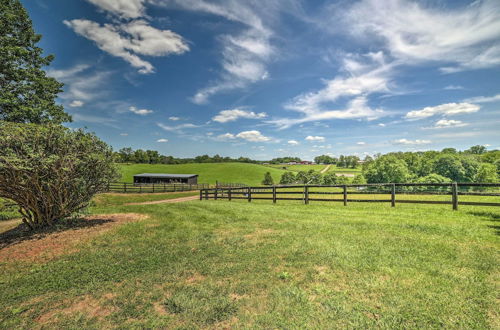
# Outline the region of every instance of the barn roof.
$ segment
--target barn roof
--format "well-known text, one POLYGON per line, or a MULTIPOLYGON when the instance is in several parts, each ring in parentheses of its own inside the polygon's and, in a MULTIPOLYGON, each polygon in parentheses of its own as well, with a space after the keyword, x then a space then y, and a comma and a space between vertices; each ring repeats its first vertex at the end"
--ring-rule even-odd
POLYGON ((159 173, 144 173, 140 174, 134 175, 134 177, 141 177, 160 178, 190 178, 199 176, 196 174, 177 174, 159 173))

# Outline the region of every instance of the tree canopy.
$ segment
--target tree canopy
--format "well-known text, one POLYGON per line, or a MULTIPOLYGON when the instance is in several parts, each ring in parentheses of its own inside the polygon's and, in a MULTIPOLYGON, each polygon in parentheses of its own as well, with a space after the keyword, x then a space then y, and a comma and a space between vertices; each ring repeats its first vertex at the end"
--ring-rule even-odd
POLYGON ((42 55, 43 51, 37 44, 41 39, 41 35, 34 32, 31 20, 19 0, 0 0, 0 120, 22 123, 34 123, 38 124, 51 122, 56 123, 69 122, 72 118, 64 111, 63 106, 56 104, 55 100, 62 89, 63 84, 52 77, 48 77, 43 68, 51 63, 55 56, 50 55, 45 57, 42 55))

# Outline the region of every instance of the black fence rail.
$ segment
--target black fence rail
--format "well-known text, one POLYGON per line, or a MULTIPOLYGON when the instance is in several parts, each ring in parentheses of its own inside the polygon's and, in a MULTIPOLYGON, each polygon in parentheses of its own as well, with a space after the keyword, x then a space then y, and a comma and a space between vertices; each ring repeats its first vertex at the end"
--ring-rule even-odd
POLYGON ((183 184, 179 183, 175 184, 137 184, 131 183, 117 182, 115 183, 110 183, 107 188, 107 192, 128 193, 151 193, 174 192, 193 191, 201 189, 206 189, 210 188, 210 184, 183 184))
POLYGON ((200 189, 200 200, 238 199, 251 201, 256 200, 272 200, 273 202, 290 200, 295 201, 302 201, 308 205, 311 201, 332 202, 340 202, 346 205, 351 202, 370 202, 391 203, 392 208, 398 203, 433 204, 451 204, 453 210, 457 210, 459 205, 500 206, 500 184, 500 183, 389 183, 387 184, 362 184, 340 185, 299 185, 255 187, 235 187, 231 188, 221 187, 200 189), (441 196, 440 200, 413 199, 407 197, 412 195, 433 196, 441 196), (491 197, 485 200, 481 201, 459 200, 459 196, 491 197), (363 199, 361 195, 377 195, 375 199, 363 199), (499 197, 498 201, 490 201, 492 197, 499 197), (334 197, 339 194, 340 199, 334 197), (443 196, 450 196, 445 200, 443 196))
POLYGON ((248 187, 248 185, 241 183, 228 183, 216 181, 216 183, 215 187, 218 188, 237 188, 248 187))

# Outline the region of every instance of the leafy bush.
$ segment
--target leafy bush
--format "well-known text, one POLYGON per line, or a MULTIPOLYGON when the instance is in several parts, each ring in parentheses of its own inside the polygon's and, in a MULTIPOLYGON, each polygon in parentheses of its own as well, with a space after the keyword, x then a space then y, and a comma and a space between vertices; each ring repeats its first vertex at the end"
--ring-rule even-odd
POLYGON ((280 184, 284 184, 283 185, 287 184, 291 184, 295 183, 296 178, 295 177, 294 173, 290 172, 286 172, 284 173, 283 173, 280 180, 280 184))
POLYGON ((323 176, 323 184, 328 185, 335 185, 337 182, 337 176, 335 173, 331 172, 327 173, 323 176))
POLYGON ((93 134, 87 133, 82 130, 74 131, 58 125, 41 125, 0 122, 0 197, 9 199, 15 202, 18 206, 24 222, 32 229, 54 224, 58 220, 65 218, 87 206, 94 194, 106 190, 108 183, 117 178, 117 171, 112 161, 113 157, 112 149, 93 134))
POLYGON ((368 183, 403 183, 409 181, 410 175, 406 162, 391 155, 387 156, 383 156, 379 158, 370 164, 365 174, 364 175, 368 183))
POLYGON ((264 180, 262 182, 263 185, 273 185, 274 183, 274 181, 272 177, 270 172, 266 172, 264 178, 264 180))

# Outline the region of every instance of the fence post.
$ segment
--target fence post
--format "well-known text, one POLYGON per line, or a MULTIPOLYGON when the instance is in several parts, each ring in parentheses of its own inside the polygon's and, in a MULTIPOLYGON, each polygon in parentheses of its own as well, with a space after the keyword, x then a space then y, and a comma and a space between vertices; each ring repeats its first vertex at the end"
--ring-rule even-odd
POLYGON ((248 199, 248 202, 251 202, 252 199, 251 194, 251 187, 248 187, 247 189, 247 193, 248 197, 247 195, 248 199))
POLYGON ((306 205, 309 204, 309 188, 306 184, 306 186, 304 186, 304 202, 306 205))
POLYGON ((200 188, 199 200, 202 201, 203 198, 202 191, 200 188))
POLYGON ((231 201, 232 199, 232 195, 231 192, 232 194, 231 190, 233 189, 229 188, 228 189, 228 200, 231 201))
POLYGON ((215 187, 214 200, 217 200, 218 198, 218 189, 216 188, 215 187))
POLYGON ((453 183, 452 184, 452 206, 453 210, 458 210, 458 198, 457 183, 455 182, 453 183))
POLYGON ((391 189, 391 207, 395 207, 395 202, 396 186, 393 182, 391 189))
POLYGON ((124 183, 124 193, 127 192, 126 185, 128 184, 124 183))
POLYGON ((345 185, 343 185, 343 200, 344 206, 347 206, 347 186, 345 185))
POLYGON ((276 186, 273 186, 272 190, 273 198, 273 203, 276 203, 276 186))

